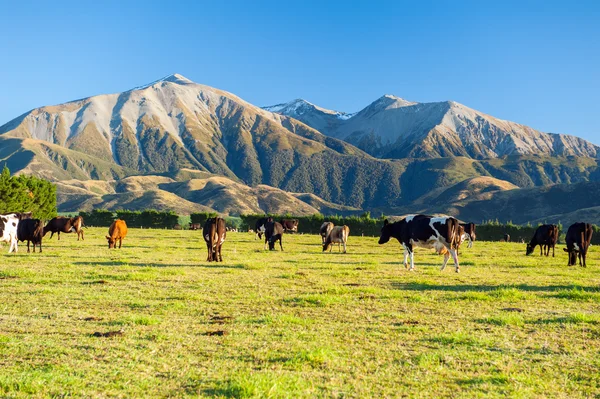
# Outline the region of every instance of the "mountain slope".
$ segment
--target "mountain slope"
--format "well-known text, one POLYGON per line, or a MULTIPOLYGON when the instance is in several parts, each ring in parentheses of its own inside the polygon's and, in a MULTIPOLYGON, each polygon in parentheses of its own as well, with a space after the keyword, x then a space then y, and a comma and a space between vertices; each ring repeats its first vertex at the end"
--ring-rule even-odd
POLYGON ((581 156, 596 158, 600 155, 599 147, 585 140, 573 136, 558 134, 544 133, 521 124, 498 119, 452 101, 428 103, 415 103, 390 95, 385 95, 347 119, 332 118, 331 112, 316 106, 301 108, 303 112, 298 112, 293 107, 283 106, 275 108, 276 112, 296 118, 330 136, 341 139, 362 149, 371 155, 383 158, 423 157, 428 158, 462 156, 478 159, 495 158, 508 155, 581 156), (333 122, 323 123, 324 120, 333 122))

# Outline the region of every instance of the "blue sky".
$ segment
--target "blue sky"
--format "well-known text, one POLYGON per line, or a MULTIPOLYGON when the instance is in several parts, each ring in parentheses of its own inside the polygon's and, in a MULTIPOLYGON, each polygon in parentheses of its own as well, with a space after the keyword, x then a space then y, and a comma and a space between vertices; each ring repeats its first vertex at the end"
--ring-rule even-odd
POLYGON ((600 2, 594 1, 401 1, 379 2, 315 1, 293 2, 272 1, 182 2, 17 2, 0 0, 1 17, 0 32, 0 125, 35 107, 56 104, 97 94, 119 92, 177 72, 197 82, 224 89, 262 107, 300 97, 327 108, 350 112, 359 110, 382 95, 391 94, 419 102, 454 100, 497 117, 523 123, 544 131, 570 133, 600 144, 600 2))

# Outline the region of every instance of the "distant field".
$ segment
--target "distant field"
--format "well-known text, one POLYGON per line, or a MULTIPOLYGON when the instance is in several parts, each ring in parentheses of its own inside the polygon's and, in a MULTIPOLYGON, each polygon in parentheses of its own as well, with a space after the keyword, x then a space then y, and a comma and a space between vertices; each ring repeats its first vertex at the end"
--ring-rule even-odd
POLYGON ((5 245, 0 255, 0 397, 84 396, 89 397, 361 397, 592 397, 600 394, 600 252, 593 246, 586 269, 566 266, 567 258, 560 245, 556 258, 525 257, 525 244, 476 242, 472 249, 462 248, 460 275, 450 266, 440 273, 441 257, 423 249, 415 252, 416 272, 408 272, 400 265, 401 249, 395 240, 380 248, 376 238, 349 237, 349 254, 321 253, 320 237, 308 235, 284 236, 284 252, 266 252, 250 233, 230 233, 223 249, 224 263, 207 263, 205 246, 199 231, 131 230, 122 250, 107 250, 104 229, 88 228, 85 242, 78 242, 73 234, 46 241, 44 254, 27 254, 21 244, 18 255, 7 255, 5 245), (115 336, 96 338, 94 334, 115 332, 115 336))

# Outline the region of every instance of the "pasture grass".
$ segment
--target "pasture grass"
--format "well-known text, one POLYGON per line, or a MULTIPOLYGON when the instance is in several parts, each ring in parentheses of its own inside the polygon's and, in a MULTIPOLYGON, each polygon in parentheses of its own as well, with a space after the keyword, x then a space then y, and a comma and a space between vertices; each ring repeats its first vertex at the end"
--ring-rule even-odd
POLYGON ((404 270, 400 247, 396 241, 378 247, 376 238, 350 236, 348 254, 321 253, 320 237, 309 235, 284 235, 284 252, 262 251, 263 244, 247 233, 229 233, 223 249, 224 263, 208 263, 200 232, 131 229, 122 250, 107 250, 104 229, 88 228, 85 242, 65 234, 60 241, 45 239, 44 254, 7 254, 5 245, 0 256, 0 397, 220 397, 224 398, 369 397, 592 397, 600 395, 600 253, 592 246, 587 268, 569 267, 562 250, 555 257, 524 256, 525 244, 475 242, 473 249, 461 249, 461 274, 454 273, 452 266, 440 273, 441 257, 420 248, 415 253, 416 272, 404 270))

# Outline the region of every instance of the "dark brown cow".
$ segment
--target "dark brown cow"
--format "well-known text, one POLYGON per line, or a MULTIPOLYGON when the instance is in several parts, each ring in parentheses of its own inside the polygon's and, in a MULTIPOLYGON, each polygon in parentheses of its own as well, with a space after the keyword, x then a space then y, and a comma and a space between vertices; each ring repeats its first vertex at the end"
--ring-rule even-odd
POLYGON ((44 227, 42 222, 38 219, 25 219, 20 221, 17 226, 17 236, 19 241, 27 241, 27 252, 30 253, 30 243, 33 243, 33 252, 36 253, 36 245, 39 245, 39 252, 42 253, 42 242, 44 227))
POLYGON ((203 236, 207 246, 208 255, 207 260, 209 262, 213 261, 222 262, 223 260, 221 252, 222 245, 226 238, 226 224, 224 219, 219 217, 212 218, 209 218, 205 223, 203 229, 203 236))
POLYGON ((48 232, 52 232, 50 238, 52 238, 54 233, 57 233, 58 237, 58 240, 60 240, 60 233, 66 233, 77 232, 78 239, 84 240, 83 223, 83 219, 80 215, 72 218, 63 217, 59 216, 54 218, 50 220, 44 228, 44 237, 48 232))
POLYGON ((201 224, 199 223, 190 223, 189 228, 191 230, 200 230, 201 228, 201 224))
POLYGON ((503 236, 503 240, 501 241, 506 242, 510 242, 511 240, 511 238, 509 234, 504 234, 503 236))
POLYGON ((567 248, 563 248, 565 252, 568 252, 569 256, 568 266, 575 266, 577 258, 579 258, 579 265, 585 267, 586 267, 586 256, 592 239, 593 229, 591 224, 579 222, 571 225, 568 230, 566 236, 566 242, 567 248))
POLYGON ((128 229, 125 221, 120 219, 116 219, 111 225, 109 229, 109 235, 106 237, 108 241, 108 249, 116 248, 116 241, 119 240, 119 249, 122 245, 122 240, 126 237, 128 229))
POLYGON ((281 251, 283 251, 282 242, 282 237, 285 231, 283 227, 279 222, 275 222, 271 221, 266 223, 265 228, 265 249, 267 249, 267 242, 270 250, 275 250, 275 242, 279 241, 281 251))
POLYGON ((299 223, 298 219, 283 219, 279 222, 283 228, 286 232, 297 232, 299 223))
POLYGON ((338 252, 342 251, 341 250, 340 246, 343 245, 344 251, 342 252, 346 253, 346 245, 350 230, 348 226, 344 225, 345 226, 336 226, 332 229, 328 235, 324 244, 323 245, 323 249, 324 253, 329 247, 331 252, 334 243, 338 243, 338 252))
POLYGON ((320 230, 320 234, 322 238, 322 244, 325 244, 327 237, 333 228, 334 228, 334 224, 331 222, 325 222, 321 225, 320 230))
POLYGON ((535 232, 529 244, 527 244, 526 255, 531 255, 534 251, 536 246, 539 245, 540 247, 540 256, 544 255, 549 256, 550 247, 553 252, 553 258, 555 255, 555 246, 558 240, 559 230, 557 225, 546 224, 538 227, 535 232))

